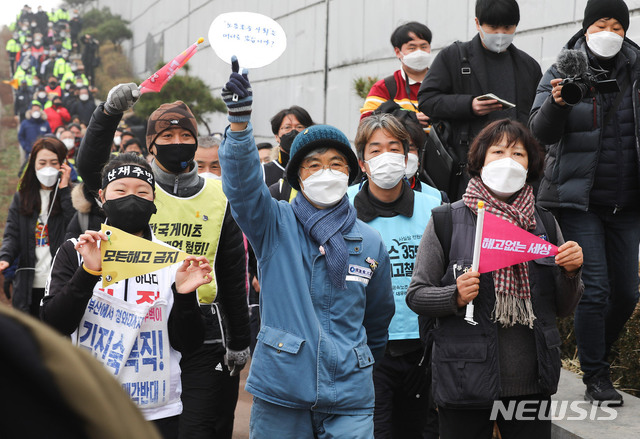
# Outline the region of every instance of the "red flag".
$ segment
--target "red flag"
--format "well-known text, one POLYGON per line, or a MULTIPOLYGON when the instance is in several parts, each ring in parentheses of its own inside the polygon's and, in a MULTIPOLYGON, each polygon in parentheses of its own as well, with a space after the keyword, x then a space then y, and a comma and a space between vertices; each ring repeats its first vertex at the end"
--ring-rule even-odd
POLYGON ((502 219, 488 212, 485 212, 480 254, 480 260, 478 270, 481 274, 520 263, 532 260, 556 255, 558 251, 557 246, 502 219))
POLYGON ((162 88, 172 77, 198 50, 198 45, 202 43, 205 39, 199 38, 197 42, 192 45, 152 75, 139 86, 140 95, 149 92, 159 92, 162 88))

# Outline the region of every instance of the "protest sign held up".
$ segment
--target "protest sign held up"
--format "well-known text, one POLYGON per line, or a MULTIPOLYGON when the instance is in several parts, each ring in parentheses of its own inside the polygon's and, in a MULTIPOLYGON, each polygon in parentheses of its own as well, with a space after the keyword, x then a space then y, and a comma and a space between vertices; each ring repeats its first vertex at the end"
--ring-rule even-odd
POLYGON ((136 276, 153 272, 167 266, 183 261, 188 254, 165 244, 153 242, 143 238, 130 234, 112 226, 102 224, 101 229, 109 238, 107 242, 102 242, 100 247, 102 258, 102 284, 103 288, 119 281, 136 276))
POLYGON ((208 37, 211 45, 217 56, 228 64, 234 54, 240 62, 242 68, 256 68, 265 66, 276 60, 285 51, 287 42, 285 33, 281 26, 274 20, 261 14, 248 12, 235 12, 218 15, 210 26, 208 37))

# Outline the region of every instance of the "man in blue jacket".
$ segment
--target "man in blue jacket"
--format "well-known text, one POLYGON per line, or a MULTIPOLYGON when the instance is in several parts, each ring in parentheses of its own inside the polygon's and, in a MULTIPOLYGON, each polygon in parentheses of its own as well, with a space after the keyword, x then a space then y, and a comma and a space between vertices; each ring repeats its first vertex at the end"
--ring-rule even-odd
POLYGON ((345 135, 332 126, 316 125, 305 129, 294 140, 286 173, 287 181, 300 193, 290 204, 273 200, 264 184, 250 121, 252 90, 246 75, 238 74, 238 62, 234 58, 233 72, 221 95, 228 106, 230 123, 219 151, 223 180, 223 189, 228 198, 233 215, 251 243, 258 261, 261 283, 260 303, 262 322, 246 388, 254 397, 250 426, 252 437, 305 438, 344 437, 370 439, 373 435, 374 388, 372 379, 373 363, 384 354, 388 327, 395 308, 391 292, 390 265, 385 245, 376 231, 356 218, 356 211, 345 196, 347 185, 355 179, 358 171, 357 160, 345 135))

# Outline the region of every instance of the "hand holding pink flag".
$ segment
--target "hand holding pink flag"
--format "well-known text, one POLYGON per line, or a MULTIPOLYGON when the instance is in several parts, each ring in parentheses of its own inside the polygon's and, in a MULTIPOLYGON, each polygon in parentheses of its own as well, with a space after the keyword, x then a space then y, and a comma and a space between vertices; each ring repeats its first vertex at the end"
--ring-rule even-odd
POLYGON ((153 74, 139 86, 140 94, 143 94, 149 92, 159 92, 162 88, 173 76, 197 51, 199 45, 205 40, 199 37, 198 41, 182 52, 171 61, 153 74))

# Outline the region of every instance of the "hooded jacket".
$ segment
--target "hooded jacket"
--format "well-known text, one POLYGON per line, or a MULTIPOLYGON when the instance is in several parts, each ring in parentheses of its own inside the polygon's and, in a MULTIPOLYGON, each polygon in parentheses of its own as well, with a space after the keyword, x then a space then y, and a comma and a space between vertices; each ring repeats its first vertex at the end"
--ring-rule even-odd
POLYGON ((33 145, 38 138, 44 135, 52 132, 45 112, 41 110, 41 119, 35 119, 31 117, 32 112, 30 110, 26 112, 26 119, 21 122, 18 133, 18 138, 20 145, 27 155, 30 154, 33 145))

